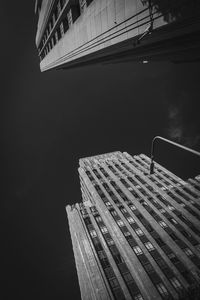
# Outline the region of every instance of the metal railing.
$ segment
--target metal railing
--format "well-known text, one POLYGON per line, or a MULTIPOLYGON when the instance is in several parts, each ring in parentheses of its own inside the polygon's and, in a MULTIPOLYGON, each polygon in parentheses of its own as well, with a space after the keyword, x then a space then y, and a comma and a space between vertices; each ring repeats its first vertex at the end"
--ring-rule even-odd
POLYGON ((173 145, 184 150, 189 152, 200 157, 200 152, 197 151, 187 147, 180 144, 167 139, 160 136, 155 136, 152 141, 151 148, 151 157, 150 170, 150 174, 154 174, 154 156, 155 146, 155 142, 158 140, 160 140, 173 145))

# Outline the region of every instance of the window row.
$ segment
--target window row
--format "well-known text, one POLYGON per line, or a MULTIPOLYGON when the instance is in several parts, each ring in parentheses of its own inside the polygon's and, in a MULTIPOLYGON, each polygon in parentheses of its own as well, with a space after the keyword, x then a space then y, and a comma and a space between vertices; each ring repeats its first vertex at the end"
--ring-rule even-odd
POLYGON ((41 61, 51 50, 64 35, 67 30, 71 27, 76 20, 85 9, 92 1, 93 0, 81 0, 77 1, 66 10, 65 9, 65 5, 67 2, 67 0, 58 0, 56 5, 54 6, 54 10, 52 11, 44 33, 39 46, 40 57, 41 61), (64 9, 65 10, 63 15, 62 13, 64 9))

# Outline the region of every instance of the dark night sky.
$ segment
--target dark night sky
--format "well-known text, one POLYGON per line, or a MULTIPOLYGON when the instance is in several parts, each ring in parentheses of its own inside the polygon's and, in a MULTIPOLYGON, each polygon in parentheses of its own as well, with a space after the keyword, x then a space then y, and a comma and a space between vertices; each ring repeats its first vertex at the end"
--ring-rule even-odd
MULTIPOLYGON (((198 104, 200 69, 200 63, 185 64, 159 63, 140 64, 132 63, 87 67, 80 69, 40 73, 35 41, 37 19, 34 13, 34 1, 22 1, 2 2, 1 17, 4 28, 1 33, 1 59, 2 85, 1 89, 3 108, 3 125, 4 173, 5 178, 3 203, 4 209, 4 242, 5 254, 1 257, 4 265, 5 295, 2 299, 11 299, 14 294, 16 299, 79 299, 79 292, 65 209, 65 205, 81 201, 77 169, 79 157, 98 154, 118 150, 136 154, 142 153, 149 154, 151 138, 158 134, 200 150, 200 126, 198 104)), ((183 178, 199 174, 199 160, 175 149, 160 144, 157 153, 157 160, 183 178)))

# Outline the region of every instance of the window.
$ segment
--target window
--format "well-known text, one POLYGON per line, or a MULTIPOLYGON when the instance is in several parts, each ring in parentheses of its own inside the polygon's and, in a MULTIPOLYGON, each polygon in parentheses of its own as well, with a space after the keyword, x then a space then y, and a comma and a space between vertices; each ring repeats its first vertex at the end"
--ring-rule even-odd
POLYGON ((135 223, 134 219, 131 217, 127 217, 127 219, 130 224, 135 223))
POLYGON ((51 20, 49 23, 49 31, 50 33, 52 28, 51 25, 51 20))
POLYGON ((180 241, 179 237, 173 232, 169 232, 169 234, 171 237, 175 242, 180 241))
POLYGON ((139 246, 135 246, 134 248, 133 246, 133 249, 136 254, 136 255, 140 255, 144 253, 143 252, 139 246))
POLYGON ((150 263, 148 263, 144 265, 144 267, 147 273, 150 274, 154 272, 155 272, 154 269, 150 263))
POLYGON ((60 27, 61 37, 65 36, 64 35, 64 27, 63 22, 61 22, 60 27))
POLYGON ((160 283, 156 285, 156 286, 158 290, 161 295, 165 296, 169 295, 169 294, 166 288, 163 284, 164 283, 160 283))
POLYGON ((107 243, 109 246, 114 245, 114 241, 112 239, 108 239, 110 240, 107 240, 107 243))
POLYGON ((136 210, 136 207, 133 205, 131 205, 129 206, 132 211, 136 210))
POLYGON ((128 189, 129 191, 133 191, 133 188, 129 186, 128 189))
POLYGON ((170 279, 171 282, 175 289, 178 290, 183 289, 182 285, 181 284, 176 277, 174 277, 170 279))
POLYGON ((98 254, 100 259, 102 259, 107 258, 105 253, 103 249, 102 251, 99 251, 98 254))
POLYGON ((68 24, 70 28, 73 24, 72 13, 71 8, 67 14, 68 24))
POLYGON ((61 11, 61 5, 60 1, 58 1, 57 8, 57 15, 58 17, 61 11))
POLYGON ((140 236, 144 235, 143 231, 139 228, 135 230, 136 234, 139 236, 140 236))
POLYGON ((52 17, 52 24, 54 27, 54 25, 56 21, 55 14, 53 14, 52 17))
POLYGON ((151 251, 155 249, 153 245, 149 242, 148 242, 144 244, 146 245, 144 246, 149 250, 147 251, 151 251))
POLYGON ((96 237, 97 235, 97 234, 95 230, 91 230, 90 233, 91 237, 96 237))
POLYGON ((167 275, 171 274, 171 271, 168 267, 165 261, 160 257, 154 257, 154 258, 161 269, 165 270, 165 274, 167 270, 168 273, 170 274, 167 275))
POLYGON ((125 231, 124 234, 125 237, 130 236, 131 236, 130 232, 129 231, 125 231))
POLYGON ((101 258, 101 263, 103 268, 105 269, 111 266, 110 265, 110 264, 107 258, 103 258, 102 260, 101 258))
POLYGON ((185 248, 184 251, 187 256, 193 256, 194 254, 189 248, 185 248))
POLYGON ((107 233, 108 231, 108 229, 104 226, 99 228, 101 229, 101 230, 103 234, 107 233))
POLYGON ((134 300, 143 300, 143 298, 141 294, 136 294, 138 295, 134 296, 134 300))
POLYGON ((171 221, 175 224, 178 224, 178 222, 174 219, 172 217, 171 221))
POLYGON ((58 38, 58 32, 56 30, 55 34, 55 38, 56 42, 57 43, 59 39, 58 38))
POLYGON ((172 211, 175 209, 173 206, 168 205, 168 209, 172 211))
POLYGON ((166 210, 163 208, 159 210, 161 214, 162 213, 165 213, 166 210))
POLYGON ((101 216, 97 216, 96 219, 97 222, 103 221, 102 220, 101 216))
POLYGON ((179 260, 175 254, 174 253, 170 253, 168 256, 168 257, 171 261, 171 262, 175 264, 179 262, 179 260))
POLYGON ((126 213, 128 211, 124 208, 122 208, 121 211, 122 213, 126 213))
POLYGON ((163 221, 159 221, 159 223, 162 228, 166 228, 167 226, 167 224, 163 221))
POLYGON ((130 273, 126 273, 125 275, 124 273, 124 278, 126 282, 133 281, 133 279, 130 273))
POLYGON ((118 220, 116 221, 119 226, 119 227, 123 227, 124 226, 124 222, 122 220, 118 220))
POLYGON ((111 204, 108 200, 107 202, 105 202, 106 207, 107 206, 111 206, 111 204))
POLYGON ((83 12, 87 6, 86 0, 79 0, 80 4, 81 13, 82 12, 83 12))
POLYGON ((114 288, 118 286, 119 286, 118 282, 116 278, 112 278, 114 279, 109 279, 110 284, 112 288, 114 288))
POLYGON ((51 41, 52 47, 53 49, 54 43, 54 39, 52 37, 51 41))

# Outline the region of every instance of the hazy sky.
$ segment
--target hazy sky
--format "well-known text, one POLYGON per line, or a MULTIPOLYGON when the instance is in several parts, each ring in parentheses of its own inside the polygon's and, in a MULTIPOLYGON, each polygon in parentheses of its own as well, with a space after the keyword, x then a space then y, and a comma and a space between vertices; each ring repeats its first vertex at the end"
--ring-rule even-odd
MULTIPOLYGON (((11 299, 12 294, 17 299, 79 299, 79 292, 65 209, 66 204, 74 203, 81 200, 77 170, 78 158, 117 150, 137 154, 142 153, 149 154, 151 140, 156 135, 167 137, 196 149, 200 149, 200 126, 198 104, 200 69, 200 63, 185 64, 159 63, 140 64, 132 63, 87 67, 80 69, 40 73, 35 41, 37 19, 34 13, 34 1, 20 0, 2 4, 1 19, 3 23, 1 58, 3 111, 4 173, 6 180, 3 202, 5 211, 4 215, 5 223, 5 254, 2 258, 5 265, 4 271, 6 299, 11 299)), ((161 144, 156 149, 158 161, 168 168, 184 178, 196 175, 200 169, 198 159, 161 144)))

